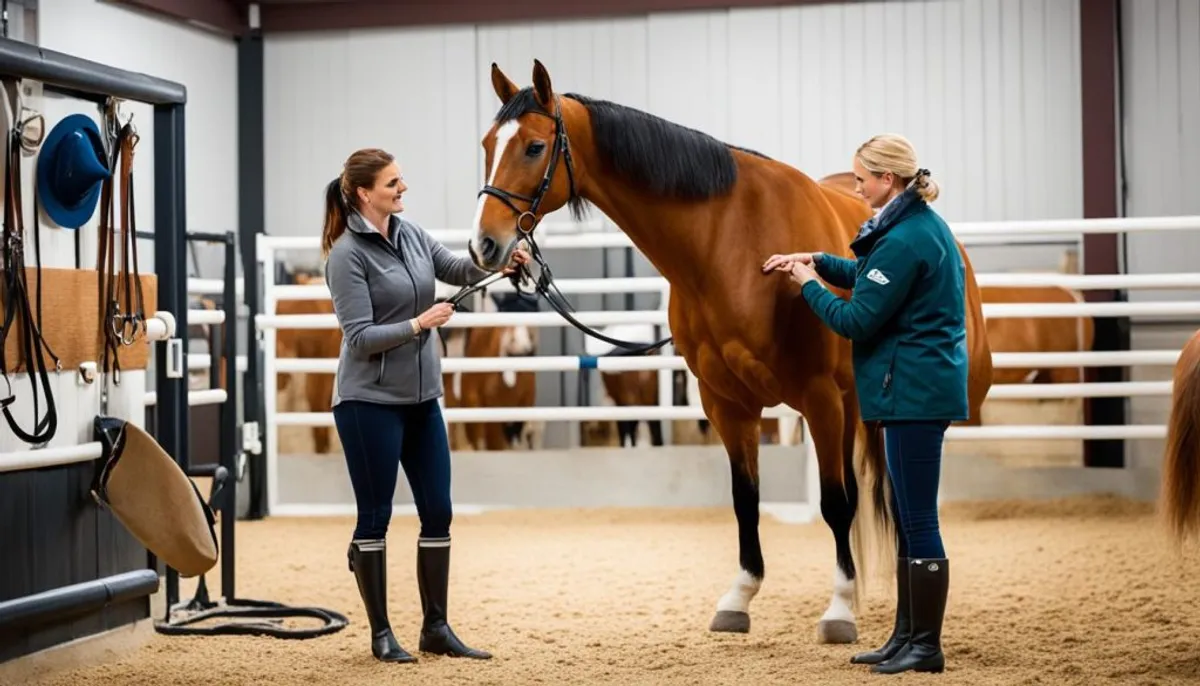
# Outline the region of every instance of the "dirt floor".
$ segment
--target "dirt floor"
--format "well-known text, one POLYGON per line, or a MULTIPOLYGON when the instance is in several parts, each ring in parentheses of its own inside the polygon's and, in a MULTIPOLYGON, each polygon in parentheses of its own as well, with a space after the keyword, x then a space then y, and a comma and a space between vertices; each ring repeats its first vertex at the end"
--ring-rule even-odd
MULTIPOLYGON (((248 637, 154 637, 147 646, 95 667, 47 676, 34 684, 304 685, 357 684, 857 684, 885 678, 848 663, 850 654, 876 646, 890 630, 892 591, 872 582, 859 613, 859 645, 828 646, 815 643, 815 625, 831 594, 833 545, 825 525, 789 526, 764 516, 761 527, 768 578, 751 608, 752 628, 748 635, 711 634, 706 630, 716 602, 736 574, 736 533, 731 510, 638 511, 504 512, 460 516, 455 520, 450 615, 460 637, 497 655, 490 663, 424 656, 414 665, 384 665, 370 657, 365 618, 344 554, 351 523, 345 519, 281 519, 238 524, 238 584, 241 597, 331 608, 347 613, 352 624, 339 633, 305 642, 248 637)), ((946 507, 942 528, 951 557, 952 581, 944 643, 948 662, 947 674, 894 676, 906 683, 973 684, 1196 684, 1200 675, 1200 553, 1172 554, 1149 507, 1104 498, 1043 504, 994 504, 946 507)), ((420 617, 414 574, 415 519, 397 516, 390 533, 390 614, 402 644, 415 651, 420 617)))

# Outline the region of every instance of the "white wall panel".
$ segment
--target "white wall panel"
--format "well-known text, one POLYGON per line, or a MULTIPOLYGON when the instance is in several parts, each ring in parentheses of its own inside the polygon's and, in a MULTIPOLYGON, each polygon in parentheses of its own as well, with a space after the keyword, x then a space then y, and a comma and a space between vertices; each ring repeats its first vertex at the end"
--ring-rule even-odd
MULTIPOLYGON (((1195 164, 1200 157, 1200 133, 1195 122, 1200 121, 1200 0, 1126 0, 1122 3, 1125 134, 1126 212, 1129 216, 1177 215, 1200 215, 1200 168, 1195 164)), ((1128 272, 1194 272, 1196 255, 1200 254, 1200 232, 1187 232, 1130 234, 1127 245, 1128 272)), ((1166 292, 1134 292, 1129 295, 1134 300, 1196 299, 1194 289, 1166 292)))

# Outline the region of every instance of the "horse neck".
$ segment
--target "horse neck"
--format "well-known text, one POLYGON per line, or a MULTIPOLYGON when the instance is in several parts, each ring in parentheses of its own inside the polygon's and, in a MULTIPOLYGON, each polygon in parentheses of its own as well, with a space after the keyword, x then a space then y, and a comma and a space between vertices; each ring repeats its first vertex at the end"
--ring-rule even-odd
POLYGON ((623 180, 602 175, 589 174, 581 180, 580 194, 599 209, 622 230, 636 247, 672 285, 685 282, 698 286, 729 250, 735 247, 730 240, 730 232, 719 232, 720 224, 711 219, 718 214, 716 205, 729 201, 725 199, 685 201, 662 198, 635 188, 623 180))

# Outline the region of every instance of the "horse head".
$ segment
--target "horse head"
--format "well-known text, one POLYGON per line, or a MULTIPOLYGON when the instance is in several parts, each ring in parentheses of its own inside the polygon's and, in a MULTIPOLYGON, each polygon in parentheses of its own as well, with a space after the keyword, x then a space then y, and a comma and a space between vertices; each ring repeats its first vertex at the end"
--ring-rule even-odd
POLYGON ((468 243, 469 254, 479 267, 495 272, 509 262, 518 240, 531 234, 543 217, 569 203, 577 217, 583 214, 583 201, 577 194, 575 164, 571 156, 567 129, 583 128, 586 115, 578 104, 555 96, 548 71, 535 59, 532 86, 521 90, 493 62, 490 79, 502 105, 482 141, 485 154, 486 183, 480 191, 474 225, 476 234, 468 243))

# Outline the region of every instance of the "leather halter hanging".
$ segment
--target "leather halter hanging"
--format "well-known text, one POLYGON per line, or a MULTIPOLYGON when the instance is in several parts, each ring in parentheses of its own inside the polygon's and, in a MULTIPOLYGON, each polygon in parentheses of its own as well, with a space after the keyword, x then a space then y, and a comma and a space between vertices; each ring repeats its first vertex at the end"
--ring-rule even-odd
MULTIPOLYGON (((571 315, 574 310, 553 281, 553 276, 533 235, 535 228, 543 218, 537 212, 552 183, 560 157, 565 161, 569 187, 568 203, 578 197, 569 141, 562 115, 561 100, 555 95, 555 110, 553 114, 540 110, 529 110, 533 113, 550 118, 555 122, 555 138, 546 170, 536 191, 531 196, 521 195, 486 183, 477 194, 477 198, 486 194, 500 200, 516 214, 515 227, 519 238, 527 243, 532 260, 539 266, 540 274, 535 280, 525 265, 520 265, 516 273, 509 276, 518 294, 527 295, 520 288, 520 282, 534 281, 534 295, 541 294, 555 311, 577 329, 588 335, 623 349, 621 353, 609 353, 615 355, 644 354, 658 349, 673 341, 673 336, 651 343, 634 343, 609 337, 581 323, 571 315), (522 211, 513 200, 529 203, 529 209, 522 211)), ((464 287, 447 301, 456 304, 472 293, 482 290, 502 277, 496 273, 464 287)))
POLYGON ((4 303, 4 319, 0 331, 0 373, 4 378, 8 394, 0 398, 0 407, 9 426, 21 440, 34 446, 44 445, 56 435, 58 423, 57 410, 43 352, 47 352, 55 364, 55 372, 61 371, 61 363, 41 333, 42 273, 40 255, 40 227, 36 223, 38 205, 36 187, 34 194, 35 225, 33 232, 35 270, 37 275, 36 312, 30 302, 25 259, 25 232, 21 172, 22 150, 33 151, 39 146, 44 135, 44 117, 39 113, 23 119, 24 109, 20 103, 20 84, 5 78, 4 84, 7 103, 10 107, 10 127, 7 137, 7 155, 4 188, 4 229, 0 241, 0 251, 3 255, 4 303), (34 425, 32 432, 27 432, 19 426, 10 409, 15 400, 5 358, 8 337, 15 322, 19 322, 18 335, 19 366, 23 367, 29 378, 32 394, 34 425), (36 119, 42 122, 37 138, 32 141, 26 133, 26 127, 36 119), (48 406, 44 417, 39 419, 39 381, 48 406))
MULTIPOLYGON (((110 141, 109 166, 115 172, 103 181, 100 204, 100 221, 98 235, 97 269, 101 303, 101 330, 104 343, 100 361, 100 372, 106 379, 109 372, 113 374, 113 383, 120 386, 120 369, 119 350, 121 346, 131 346, 145 329, 145 315, 144 298, 138 263, 133 175, 134 150, 140 138, 130 122, 120 125, 114 106, 110 105, 105 115, 106 140, 110 141), (118 224, 114 217, 114 179, 120 181, 120 201, 121 265, 118 273, 116 262, 118 224)), ((107 401, 107 388, 102 390, 102 407, 107 401)))

